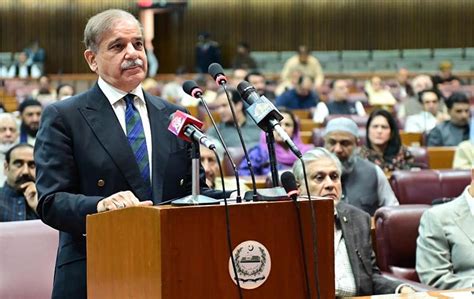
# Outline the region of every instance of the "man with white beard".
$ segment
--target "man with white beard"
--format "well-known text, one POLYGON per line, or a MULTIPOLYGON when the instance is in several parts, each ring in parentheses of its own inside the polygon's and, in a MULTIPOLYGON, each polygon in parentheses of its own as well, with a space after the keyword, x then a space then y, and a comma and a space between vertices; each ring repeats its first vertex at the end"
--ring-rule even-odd
MULTIPOLYGON (((5 153, 13 146, 18 143, 18 128, 17 123, 15 118, 12 114, 8 113, 1 113, 0 116, 0 165, 4 166, 5 158, 5 153)), ((0 171, 0 187, 4 185, 6 178, 4 171, 0 171)))
POLYGON ((378 207, 399 205, 399 204, 382 169, 371 162, 358 156, 357 153, 359 135, 357 126, 355 122, 349 118, 339 117, 331 120, 327 123, 324 134, 324 138, 325 148, 336 155, 341 162, 343 169, 341 179, 343 188, 342 193, 342 200, 363 210, 373 216, 378 207))

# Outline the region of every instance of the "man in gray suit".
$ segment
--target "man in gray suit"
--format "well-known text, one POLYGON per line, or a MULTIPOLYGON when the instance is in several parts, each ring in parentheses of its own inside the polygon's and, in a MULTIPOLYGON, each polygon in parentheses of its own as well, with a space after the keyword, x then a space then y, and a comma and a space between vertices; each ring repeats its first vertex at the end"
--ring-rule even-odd
MULTIPOLYGON (((317 148, 305 153, 302 159, 306 166, 309 188, 311 195, 329 198, 335 201, 335 236, 334 240, 335 258, 335 272, 336 296, 353 296, 396 293, 410 293, 415 292, 410 286, 399 281, 389 279, 383 276, 377 266, 374 252, 371 245, 371 222, 369 214, 353 206, 341 201, 342 191, 341 179, 342 167, 337 157, 324 148, 317 148)), ((302 194, 307 194, 304 184, 304 178, 301 161, 297 161, 292 168, 302 194)))
POLYGON ((474 169, 471 170, 472 179, 471 183, 459 197, 452 201, 432 208, 424 212, 420 222, 419 235, 417 242, 416 269, 422 283, 441 289, 469 288, 474 287, 474 169))
POLYGON ((351 118, 340 117, 330 120, 327 124, 324 133, 324 144, 326 149, 335 154, 342 164, 342 174, 341 179, 343 187, 342 194, 343 192, 342 200, 363 210, 373 216, 375 212, 379 207, 386 206, 394 206, 399 204, 382 169, 373 163, 358 156, 358 152, 359 130, 356 123, 351 118))

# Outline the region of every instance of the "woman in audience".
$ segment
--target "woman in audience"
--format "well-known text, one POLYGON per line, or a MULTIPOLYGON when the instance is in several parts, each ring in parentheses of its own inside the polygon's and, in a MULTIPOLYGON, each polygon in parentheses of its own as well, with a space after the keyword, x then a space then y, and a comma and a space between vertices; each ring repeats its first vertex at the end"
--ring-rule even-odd
MULTIPOLYGON (((265 133, 262 132, 259 144, 249 150, 249 156, 255 175, 266 175, 271 172, 268 149, 267 146, 265 133)), ((300 133, 297 120, 293 113, 289 110, 281 107, 280 111, 284 118, 280 121, 280 125, 291 138, 296 145, 303 154, 314 147, 311 145, 303 144, 300 137, 300 133)), ((279 170, 284 169, 291 168, 293 164, 297 159, 297 158, 291 151, 283 140, 274 132, 275 144, 275 152, 277 164, 279 170)), ((239 174, 244 175, 250 175, 250 171, 247 164, 247 160, 243 159, 239 166, 239 174)))
POLYGON ((381 109, 377 109, 372 112, 369 117, 366 128, 366 145, 361 148, 360 155, 380 166, 386 173, 399 169, 410 169, 414 164, 414 158, 407 148, 402 145, 398 127, 395 120, 388 111, 381 109))

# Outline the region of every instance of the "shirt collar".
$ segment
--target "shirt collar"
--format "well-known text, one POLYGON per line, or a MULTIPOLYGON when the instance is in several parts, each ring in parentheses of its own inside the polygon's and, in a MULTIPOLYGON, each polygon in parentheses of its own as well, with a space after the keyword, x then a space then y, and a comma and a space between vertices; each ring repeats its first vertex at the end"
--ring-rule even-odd
POLYGON ((474 198, 469 192, 470 186, 467 186, 464 192, 464 198, 466 199, 467 203, 472 215, 474 216, 474 198))
POLYGON ((99 76, 98 83, 98 84, 100 88, 107 98, 112 106, 115 104, 129 93, 134 95, 139 98, 142 102, 144 105, 145 103, 144 96, 142 88, 140 83, 135 89, 134 89, 130 92, 125 92, 114 87, 108 83, 100 77, 99 76))

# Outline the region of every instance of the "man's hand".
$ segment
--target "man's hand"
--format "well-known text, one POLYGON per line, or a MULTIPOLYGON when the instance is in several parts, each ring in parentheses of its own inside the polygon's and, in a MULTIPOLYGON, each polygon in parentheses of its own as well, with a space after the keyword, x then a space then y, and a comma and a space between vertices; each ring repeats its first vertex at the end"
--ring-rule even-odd
POLYGON ((122 191, 105 198, 98 202, 97 207, 98 212, 110 211, 127 207, 138 206, 153 206, 153 202, 150 200, 140 202, 131 191, 122 191))
POLYGON ((412 288, 409 286, 403 286, 400 290, 400 292, 398 293, 403 294, 409 294, 417 292, 412 288))
POLYGON ((29 207, 36 213, 36 208, 38 204, 38 197, 36 187, 34 182, 30 181, 25 183, 20 186, 21 189, 24 190, 23 193, 29 207))

